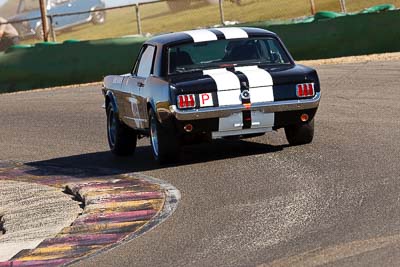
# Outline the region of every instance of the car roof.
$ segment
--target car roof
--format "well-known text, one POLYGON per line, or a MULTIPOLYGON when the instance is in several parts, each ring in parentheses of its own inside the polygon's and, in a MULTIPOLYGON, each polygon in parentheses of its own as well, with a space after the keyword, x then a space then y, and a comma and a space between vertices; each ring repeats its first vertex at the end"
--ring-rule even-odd
POLYGON ((274 37, 277 35, 275 33, 262 29, 257 28, 245 27, 224 27, 220 28, 213 28, 201 29, 186 31, 163 34, 155 36, 150 39, 146 41, 146 44, 159 45, 170 45, 184 43, 189 43, 205 41, 209 41, 223 39, 249 38, 262 37, 274 37))

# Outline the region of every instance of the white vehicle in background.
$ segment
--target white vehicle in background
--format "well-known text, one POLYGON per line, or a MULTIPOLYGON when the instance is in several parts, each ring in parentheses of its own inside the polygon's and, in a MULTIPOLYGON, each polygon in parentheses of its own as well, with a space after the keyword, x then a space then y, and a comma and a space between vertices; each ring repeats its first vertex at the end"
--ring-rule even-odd
MULTIPOLYGON (((72 27, 86 23, 101 24, 105 23, 106 19, 106 14, 104 10, 105 5, 102 0, 47 0, 46 2, 47 12, 48 16, 54 16, 53 24, 54 30, 59 31, 72 28, 72 27), (56 16, 55 15, 72 13, 82 11, 92 11, 86 13, 63 16, 56 16)), ((7 19, 9 20, 18 31, 20 37, 36 36, 37 39, 42 40, 43 34, 41 23, 41 14, 38 0, 19 0, 19 2, 16 15, 7 19), (22 23, 12 21, 22 21, 26 20, 22 23)))

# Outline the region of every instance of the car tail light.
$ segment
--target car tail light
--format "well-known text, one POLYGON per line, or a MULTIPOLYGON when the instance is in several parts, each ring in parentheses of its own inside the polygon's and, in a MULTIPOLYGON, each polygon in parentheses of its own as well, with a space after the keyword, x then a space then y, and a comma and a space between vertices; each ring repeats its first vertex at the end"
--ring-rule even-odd
POLYGON ((314 88, 314 83, 306 83, 304 84, 298 84, 297 86, 297 90, 296 92, 298 97, 304 98, 305 97, 310 97, 314 96, 315 93, 314 88))
POLYGON ((194 108, 196 105, 195 96, 194 94, 190 94, 188 95, 179 95, 177 98, 177 100, 178 108, 182 109, 189 108, 194 108))

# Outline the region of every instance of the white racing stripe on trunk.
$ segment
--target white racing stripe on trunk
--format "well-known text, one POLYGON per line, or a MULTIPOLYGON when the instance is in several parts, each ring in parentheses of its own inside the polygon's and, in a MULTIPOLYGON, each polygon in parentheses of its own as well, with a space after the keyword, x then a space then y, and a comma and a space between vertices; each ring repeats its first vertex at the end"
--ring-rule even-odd
POLYGON ((241 72, 246 75, 249 81, 249 86, 252 87, 258 87, 273 86, 273 80, 271 75, 266 70, 262 69, 257 66, 246 66, 244 67, 236 67, 235 70, 241 72))
POLYGON ((195 30, 187 31, 183 32, 191 36, 195 43, 200 42, 213 41, 217 40, 217 36, 212 32, 208 30, 202 29, 200 30, 195 30))
POLYGON ((247 78, 249 82, 250 92, 250 97, 251 103, 266 102, 270 102, 274 101, 273 88, 273 80, 271 75, 266 71, 256 66, 251 66, 247 67, 238 67, 234 69, 243 73, 247 78))
MULTIPOLYGON (((267 71, 260 68, 256 66, 250 66, 248 67, 238 67, 234 69, 243 73, 247 78, 249 82, 250 92, 250 99, 251 103, 268 102, 274 102, 273 87, 273 80, 271 75, 267 71)), ((251 114, 252 120, 252 128, 274 127, 274 113, 266 113, 253 111, 251 114)))
POLYGON ((249 37, 247 33, 247 32, 240 28, 236 28, 232 27, 233 28, 217 28, 215 29, 223 33, 226 39, 234 39, 247 38, 249 37))
POLYGON ((216 83, 218 91, 233 90, 238 88, 240 92, 240 81, 238 77, 232 72, 229 71, 224 68, 220 68, 222 69, 216 69, 204 70, 203 73, 204 75, 208 75, 212 77, 216 83))
POLYGON ((238 90, 220 91, 217 92, 219 105, 220 106, 239 105, 242 104, 240 97, 241 92, 240 89, 236 89, 238 90))
MULTIPOLYGON (((219 106, 240 105, 242 102, 240 98, 241 91, 240 88, 240 81, 238 77, 233 73, 223 68, 221 69, 204 70, 203 73, 205 75, 209 75, 215 82, 217 86, 217 94, 218 98, 219 106)), ((225 131, 238 130, 242 129, 241 125, 243 121, 242 111, 241 113, 234 114, 228 117, 220 118, 219 121, 219 131, 225 131)))
POLYGON ((217 87, 217 91, 219 106, 233 105, 237 105, 242 103, 240 97, 240 81, 238 77, 233 73, 223 68, 221 69, 204 70, 203 73, 205 75, 209 75, 216 83, 217 87))

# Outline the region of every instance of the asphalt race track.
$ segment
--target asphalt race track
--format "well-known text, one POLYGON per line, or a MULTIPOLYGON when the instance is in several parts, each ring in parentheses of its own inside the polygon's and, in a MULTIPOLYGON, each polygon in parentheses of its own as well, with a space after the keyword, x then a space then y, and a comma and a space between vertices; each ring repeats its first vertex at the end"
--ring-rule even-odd
POLYGON ((182 198, 175 213, 161 225, 140 237, 104 253, 77 263, 81 266, 310 266, 318 265, 333 266, 391 266, 400 264, 400 78, 400 61, 318 66, 322 87, 322 102, 316 118, 316 134, 313 144, 289 148, 282 131, 246 141, 216 141, 210 144, 185 147, 182 164, 160 168, 151 161, 148 139, 140 140, 136 156, 128 158, 115 158, 108 152, 105 127, 105 111, 101 108, 103 100, 99 87, 85 87, 0 95, 1 116, 0 159, 26 162, 30 166, 60 165, 64 167, 85 168, 106 167, 122 173, 139 172, 165 180, 180 190, 182 198))

